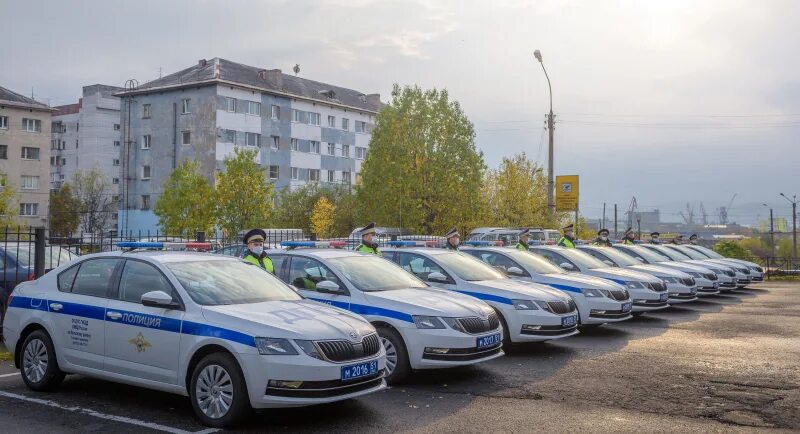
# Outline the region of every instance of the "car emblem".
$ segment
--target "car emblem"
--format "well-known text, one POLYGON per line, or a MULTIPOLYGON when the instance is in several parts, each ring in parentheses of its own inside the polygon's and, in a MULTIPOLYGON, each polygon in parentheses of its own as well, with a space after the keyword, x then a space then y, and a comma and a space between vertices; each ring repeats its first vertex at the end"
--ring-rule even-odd
POLYGON ((141 331, 137 336, 129 340, 128 342, 136 347, 136 351, 140 353, 146 351, 150 346, 151 348, 151 343, 145 339, 141 331))
POLYGON ((355 331, 351 331, 349 334, 350 338, 353 340, 358 340, 358 335, 355 331))

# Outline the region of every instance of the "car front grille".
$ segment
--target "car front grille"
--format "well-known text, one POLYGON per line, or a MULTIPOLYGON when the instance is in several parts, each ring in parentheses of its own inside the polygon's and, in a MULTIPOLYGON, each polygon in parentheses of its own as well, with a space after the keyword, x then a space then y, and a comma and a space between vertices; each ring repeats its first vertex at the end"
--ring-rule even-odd
POLYGON ((717 279, 717 275, 713 273, 709 273, 702 275, 707 279, 712 281, 716 281, 717 279))
POLYGON ((611 298, 617 301, 620 301, 628 299, 628 295, 626 291, 614 290, 609 290, 609 291, 611 298))
POLYGON ((559 314, 564 314, 574 311, 571 298, 569 301, 556 301, 547 303, 549 308, 552 313, 559 314))
POLYGON ((735 276, 735 272, 730 270, 725 270, 723 273, 727 276, 731 277, 735 276))
POLYGON ((689 277, 690 278, 685 278, 681 279, 681 283, 685 285, 686 286, 694 286, 695 284, 695 282, 693 278, 689 277))
POLYGON ((474 334, 484 333, 492 330, 496 330, 500 325, 499 320, 496 314, 492 312, 486 320, 476 317, 472 317, 458 318, 458 322, 467 333, 474 334))
POLYGON ((377 334, 373 333, 364 337, 361 342, 355 343, 346 340, 324 341, 317 341, 316 344, 324 357, 333 362, 343 362, 361 359, 375 355, 380 351, 380 342, 377 334))
POLYGON ((650 285, 652 290, 658 292, 663 292, 667 290, 666 285, 665 283, 651 283, 650 285))
POLYGON ((750 274, 750 270, 745 268, 741 268, 743 269, 739 269, 739 271, 746 275, 749 275, 750 274))

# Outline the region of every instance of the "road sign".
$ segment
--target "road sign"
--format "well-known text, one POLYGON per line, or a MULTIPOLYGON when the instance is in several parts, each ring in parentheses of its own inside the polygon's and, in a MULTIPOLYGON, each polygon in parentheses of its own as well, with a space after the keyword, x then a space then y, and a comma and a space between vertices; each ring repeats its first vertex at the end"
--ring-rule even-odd
POLYGON ((556 176, 556 211, 575 211, 578 205, 579 193, 579 175, 564 175, 562 176, 556 176))

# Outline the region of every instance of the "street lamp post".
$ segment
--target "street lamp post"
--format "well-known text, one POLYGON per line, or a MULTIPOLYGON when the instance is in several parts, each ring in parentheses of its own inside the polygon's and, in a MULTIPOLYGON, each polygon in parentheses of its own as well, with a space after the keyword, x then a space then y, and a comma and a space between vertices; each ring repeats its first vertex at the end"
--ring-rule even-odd
POLYGON ((793 195, 791 200, 783 193, 779 194, 792 204, 792 216, 793 238, 793 252, 792 256, 793 260, 797 260, 797 204, 796 195, 793 195))
POLYGON ((551 220, 554 224, 556 220, 556 212, 554 198, 554 124, 554 116, 552 106, 552 89, 549 77, 543 63, 541 52, 538 49, 534 51, 534 57, 538 60, 541 65, 548 83, 550 99, 550 108, 547 117, 547 122, 549 135, 548 156, 548 208, 551 220))

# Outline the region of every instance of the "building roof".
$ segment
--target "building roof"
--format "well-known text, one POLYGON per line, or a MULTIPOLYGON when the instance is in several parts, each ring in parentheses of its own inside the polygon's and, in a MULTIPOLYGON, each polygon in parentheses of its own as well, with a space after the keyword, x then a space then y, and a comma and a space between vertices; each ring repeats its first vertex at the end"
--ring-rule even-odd
POLYGON ((31 98, 26 97, 3 87, 0 87, 0 105, 4 105, 27 108, 41 110, 51 111, 52 109, 47 105, 39 102, 31 98))
POLYGON ((344 106, 376 113, 382 105, 378 94, 367 95, 358 91, 286 74, 277 69, 269 70, 242 64, 219 58, 209 60, 200 60, 196 65, 141 85, 133 90, 116 93, 117 96, 144 94, 167 89, 194 86, 199 84, 230 83, 258 89, 269 93, 284 94, 288 96, 312 100, 327 104, 344 106))
POLYGON ((78 103, 56 106, 53 108, 57 111, 52 115, 55 117, 66 115, 79 113, 80 109, 82 105, 82 97, 78 103))

